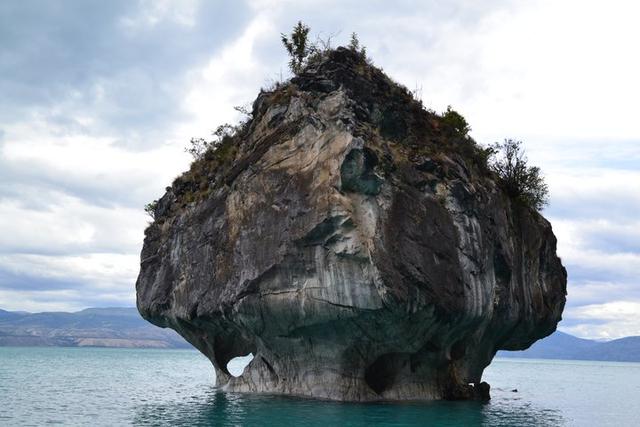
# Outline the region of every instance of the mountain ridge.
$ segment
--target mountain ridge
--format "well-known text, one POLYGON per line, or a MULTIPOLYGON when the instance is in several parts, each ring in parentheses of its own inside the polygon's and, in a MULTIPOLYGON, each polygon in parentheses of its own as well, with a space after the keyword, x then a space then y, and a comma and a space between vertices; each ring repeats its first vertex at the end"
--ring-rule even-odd
POLYGON ((46 312, 34 313, 0 310, 0 346, 42 346, 93 347, 142 348, 191 348, 175 331, 156 327, 143 320, 134 307, 110 307, 108 308, 90 308, 74 312, 46 312))
POLYGON ((619 362, 640 362, 640 336, 630 336, 603 342, 589 339, 579 338, 563 332, 557 331, 550 336, 536 342, 529 349, 521 351, 499 351, 496 356, 510 358, 529 358, 575 360, 616 361, 619 362))
MULTIPOLYGON (((143 320, 135 307, 93 307, 73 312, 45 312, 33 313, 22 311, 11 311, 0 309, 0 346, 75 346, 149 348, 192 348, 171 330, 156 327, 143 320), (74 336, 64 336, 64 328, 44 327, 46 320, 60 316, 62 322, 72 319, 89 321, 102 320, 106 317, 122 318, 115 324, 136 326, 143 329, 135 332, 135 336, 122 337, 132 333, 121 330, 105 329, 99 337, 75 336, 75 340, 82 339, 79 343, 73 340, 74 336), (24 332, 26 328, 31 328, 29 333, 24 332)), ((534 343, 529 349, 521 351, 500 351, 496 356, 506 358, 523 358, 633 362, 640 362, 640 336, 630 336, 607 341, 600 341, 576 337, 560 331, 556 331, 548 337, 534 343)), ((86 329, 91 330, 89 323, 86 329)))

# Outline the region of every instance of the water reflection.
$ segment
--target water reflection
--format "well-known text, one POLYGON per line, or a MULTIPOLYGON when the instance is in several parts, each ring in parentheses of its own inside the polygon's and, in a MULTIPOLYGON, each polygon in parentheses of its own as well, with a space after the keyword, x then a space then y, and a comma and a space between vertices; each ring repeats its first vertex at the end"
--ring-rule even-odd
POLYGON ((272 426, 287 425, 310 426, 369 426, 373 425, 396 426, 421 425, 454 426, 514 426, 565 425, 561 413, 557 410, 537 407, 524 399, 506 392, 498 393, 488 405, 475 402, 435 402, 369 403, 364 404, 332 402, 276 396, 225 393, 219 392, 213 388, 205 393, 191 397, 181 402, 158 404, 148 404, 137 406, 133 425, 146 425, 199 426, 204 425, 249 426, 261 425, 272 426))

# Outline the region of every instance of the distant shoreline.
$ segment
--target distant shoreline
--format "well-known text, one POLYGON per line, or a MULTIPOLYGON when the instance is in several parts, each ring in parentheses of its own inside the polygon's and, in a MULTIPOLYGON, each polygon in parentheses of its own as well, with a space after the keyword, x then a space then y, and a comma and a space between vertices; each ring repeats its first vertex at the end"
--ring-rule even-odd
POLYGON ((105 350, 142 350, 165 351, 188 351, 199 352, 195 347, 178 347, 164 348, 142 347, 117 347, 95 346, 56 346, 52 345, 42 346, 14 345, 0 345, 0 349, 39 349, 89 349, 96 350, 94 349, 105 350))
MULTIPOLYGON (((0 347, 21 347, 40 348, 45 347, 78 348, 165 349, 195 349, 172 329, 164 329, 151 324, 142 318, 135 307, 120 307, 116 308, 90 308, 72 313, 58 312, 29 313, 0 310, 0 347)), ((522 351, 499 351, 495 357, 507 359, 525 358, 530 359, 629 362, 640 362, 640 337, 628 337, 604 342, 579 338, 557 331, 548 337, 534 343, 529 349, 522 351)))
POLYGON ((25 347, 63 347, 67 348, 80 347, 111 348, 151 348, 162 349, 191 348, 192 346, 173 330, 158 327, 144 320, 133 306, 125 308, 91 308, 72 313, 60 312, 27 313, 0 310, 0 346, 25 347))

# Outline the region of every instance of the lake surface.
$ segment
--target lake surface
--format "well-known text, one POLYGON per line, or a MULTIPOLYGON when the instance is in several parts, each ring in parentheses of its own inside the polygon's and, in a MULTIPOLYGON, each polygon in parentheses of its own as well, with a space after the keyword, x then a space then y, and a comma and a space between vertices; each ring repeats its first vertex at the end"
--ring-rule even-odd
POLYGON ((71 348, 2 348, 0 352, 0 425, 127 425, 316 426, 398 426, 421 425, 446 426, 538 426, 553 425, 602 426, 640 426, 640 363, 496 359, 486 371, 484 379, 492 385, 492 401, 486 405, 476 402, 454 402, 351 404, 292 398, 219 393, 213 386, 215 376, 208 360, 194 350, 146 350, 71 348))

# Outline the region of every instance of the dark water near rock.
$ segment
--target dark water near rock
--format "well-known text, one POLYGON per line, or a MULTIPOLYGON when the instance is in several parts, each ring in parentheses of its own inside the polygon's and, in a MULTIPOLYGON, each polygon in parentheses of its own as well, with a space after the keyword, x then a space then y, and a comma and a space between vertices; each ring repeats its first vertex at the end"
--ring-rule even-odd
POLYGON ((66 348, 0 348, 0 425, 125 425, 324 426, 397 426, 420 425, 447 426, 536 426, 540 425, 619 426, 640 425, 640 364, 600 362, 532 360, 496 360, 486 372, 485 379, 493 385, 491 402, 487 404, 472 402, 452 402, 365 404, 350 404, 270 396, 258 396, 218 393, 213 386, 213 372, 207 360, 197 352, 186 350, 133 350, 66 348))

